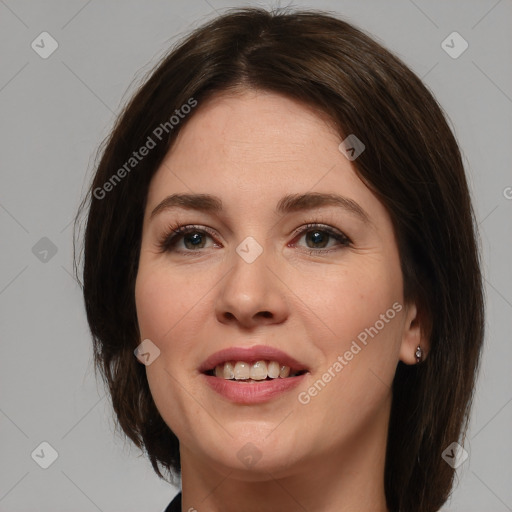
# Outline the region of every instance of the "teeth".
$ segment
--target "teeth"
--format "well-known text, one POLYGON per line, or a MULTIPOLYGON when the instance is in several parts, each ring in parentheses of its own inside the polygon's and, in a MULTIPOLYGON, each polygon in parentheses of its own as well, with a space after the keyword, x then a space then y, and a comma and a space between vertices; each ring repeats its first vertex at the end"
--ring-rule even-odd
POLYGON ((282 365, 276 361, 267 361, 261 360, 251 364, 241 361, 229 361, 221 365, 217 365, 214 370, 215 377, 223 378, 227 380, 244 380, 259 381, 267 379, 285 378, 297 375, 297 373, 291 374, 290 366, 282 365))
POLYGON ((267 366, 267 371, 268 377, 273 378, 278 378, 280 373, 280 366, 278 362, 274 361, 270 361, 268 365, 267 366))
POLYGON ((217 377, 227 379, 233 379, 235 376, 233 363, 232 365, 231 362, 228 362, 223 365, 218 365, 215 367, 214 374, 217 377))
POLYGON ((267 378, 267 365, 265 361, 256 361, 250 368, 250 378, 254 380, 263 380, 267 378))
POLYGON ((228 362, 224 364, 223 369, 223 373, 222 377, 225 379, 233 379, 234 377, 234 369, 233 365, 229 362, 228 362))
POLYGON ((238 361, 235 365, 234 370, 234 378, 237 380, 245 380, 250 378, 250 365, 247 363, 238 361))
POLYGON ((282 378, 285 378, 289 376, 290 374, 290 367, 283 365, 281 365, 280 368, 279 376, 282 378))

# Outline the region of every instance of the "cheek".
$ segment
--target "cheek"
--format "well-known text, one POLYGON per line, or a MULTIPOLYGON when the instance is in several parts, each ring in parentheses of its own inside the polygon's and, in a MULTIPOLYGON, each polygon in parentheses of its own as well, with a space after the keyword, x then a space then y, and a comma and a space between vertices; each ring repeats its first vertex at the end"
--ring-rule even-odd
MULTIPOLYGON (((161 361, 170 372, 182 374, 196 369, 197 362, 191 355, 196 354, 198 349, 197 341, 207 339, 204 330, 204 319, 213 312, 212 293, 206 293, 214 287, 214 282, 210 282, 208 277, 199 273, 193 278, 183 270, 171 270, 164 263, 152 265, 140 265, 135 288, 135 294, 138 322, 142 340, 148 338, 160 348, 161 361)), ((147 371, 154 371, 151 364, 147 371)))
MULTIPOLYGON (((366 258, 362 261, 358 261, 358 256, 354 255, 343 264, 324 269, 320 275, 314 270, 297 272, 293 277, 293 290, 300 299, 297 304, 302 303, 304 312, 317 324, 319 330, 317 336, 321 336, 324 352, 340 351, 363 331, 377 323, 381 328, 380 318, 397 302, 402 304, 402 282, 399 264, 395 264, 394 260, 385 259, 380 257, 366 258)), ((396 311, 392 310, 385 318, 393 317, 382 330, 382 334, 396 336, 400 323, 397 319, 396 311)))
POLYGON ((148 338, 160 348, 160 356, 150 365, 146 367, 146 374, 153 399, 164 420, 180 439, 186 439, 187 432, 191 430, 191 425, 187 424, 183 427, 183 418, 196 417, 202 411, 194 410, 195 415, 189 411, 196 408, 195 402, 190 403, 188 394, 182 392, 183 375, 195 368, 190 358, 192 340, 197 339, 193 330, 199 322, 187 322, 198 313, 192 308, 198 301, 198 296, 205 295, 198 287, 188 286, 176 274, 170 275, 168 270, 141 263, 135 286, 135 297, 139 327, 142 339, 148 338))
POLYGON ((149 272, 140 269, 136 280, 135 293, 135 297, 138 321, 142 338, 148 338, 154 341, 159 340, 170 326, 172 321, 172 317, 175 313, 175 307, 171 308, 171 301, 170 296, 166 291, 165 283, 160 279, 158 274, 149 272))
POLYGON ((178 276, 157 266, 140 266, 137 277, 135 289, 135 296, 138 320, 142 336, 152 339, 163 341, 174 331, 176 327, 198 301, 201 290, 185 282, 178 276))
MULTIPOLYGON (((322 280, 323 290, 315 296, 309 295, 314 304, 307 303, 322 321, 318 324, 326 336, 316 336, 317 347, 322 353, 323 357, 311 386, 303 391, 311 395, 319 397, 312 410, 320 411, 331 408, 333 404, 339 405, 338 413, 333 412, 332 421, 346 422, 346 412, 350 409, 354 424, 365 421, 365 415, 374 414, 387 399, 398 361, 401 339, 403 311, 401 280, 401 273, 390 272, 389 262, 380 265, 375 259, 374 264, 354 265, 342 272, 337 271, 322 280)), ((307 289, 303 288, 301 296, 307 297, 307 289)))

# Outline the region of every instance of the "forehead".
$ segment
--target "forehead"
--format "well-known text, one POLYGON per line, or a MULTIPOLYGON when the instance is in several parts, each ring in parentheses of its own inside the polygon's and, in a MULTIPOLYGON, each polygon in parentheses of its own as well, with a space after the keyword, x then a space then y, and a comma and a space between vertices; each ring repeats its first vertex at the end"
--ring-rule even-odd
POLYGON ((170 193, 209 193, 225 198, 224 203, 238 202, 246 207, 273 208, 284 194, 310 192, 340 192, 371 208, 371 202, 377 200, 357 176, 351 162, 337 149, 342 138, 325 114, 297 101, 278 94, 262 91, 245 91, 234 94, 219 94, 200 104, 180 132, 171 149, 153 178, 148 195, 148 207, 152 207, 170 193))
POLYGON ((335 144, 339 137, 325 114, 297 101, 272 92, 251 90, 233 94, 223 93, 212 98, 199 108, 178 138, 176 145, 186 140, 187 146, 196 144, 197 158, 214 153, 218 159, 240 163, 251 164, 268 164, 293 161, 294 157, 303 160, 306 152, 311 151, 311 146, 322 139, 325 146, 335 144))

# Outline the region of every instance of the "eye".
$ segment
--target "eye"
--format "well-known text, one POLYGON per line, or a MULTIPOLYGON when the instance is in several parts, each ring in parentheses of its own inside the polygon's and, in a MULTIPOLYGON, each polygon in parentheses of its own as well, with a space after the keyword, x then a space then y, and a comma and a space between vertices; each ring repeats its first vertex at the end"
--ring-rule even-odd
MULTIPOLYGON (((189 225, 182 226, 178 225, 168 226, 168 228, 158 242, 158 246, 161 252, 178 252, 190 254, 206 248, 207 238, 214 240, 215 232, 209 228, 203 226, 189 225)), ((350 245, 351 240, 340 231, 326 225, 314 223, 315 224, 307 224, 294 232, 295 240, 301 241, 304 237, 310 254, 327 253, 350 245)), ((215 241, 211 247, 221 247, 215 241)), ((295 246, 296 242, 288 245, 295 246)))
POLYGON ((194 252, 205 248, 207 238, 213 239, 214 232, 208 228, 191 225, 184 226, 170 226, 158 242, 161 252, 170 252, 174 251, 181 252, 194 252), (183 246, 179 247, 180 242, 183 242, 183 246))
POLYGON ((305 239, 306 244, 309 249, 312 249, 308 253, 313 254, 329 252, 337 250, 341 247, 346 247, 350 245, 351 241, 347 236, 340 231, 325 225, 319 224, 308 224, 298 230, 297 235, 300 235, 299 241, 305 239))

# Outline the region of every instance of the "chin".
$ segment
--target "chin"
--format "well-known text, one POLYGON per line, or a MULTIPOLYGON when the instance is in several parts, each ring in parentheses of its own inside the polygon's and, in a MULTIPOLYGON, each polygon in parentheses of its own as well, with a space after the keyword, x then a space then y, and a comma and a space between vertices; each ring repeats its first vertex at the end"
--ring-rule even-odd
POLYGON ((223 472, 232 472, 238 479, 250 481, 268 480, 269 473, 275 476, 289 473, 290 467, 300 463, 307 456, 304 452, 304 439, 300 442, 301 452, 297 448, 297 443, 293 441, 293 436, 289 436, 287 432, 281 434, 273 439, 273 434, 268 433, 272 430, 265 427, 263 435, 257 424, 252 429, 250 424, 246 423, 243 431, 238 432, 226 429, 234 436, 216 440, 211 439, 202 443, 202 446, 195 450, 196 454, 203 451, 205 458, 209 460, 212 465, 223 472), (288 438, 289 442, 283 441, 288 438))
MULTIPOLYGON (((270 457, 268 453, 260 453, 260 459, 256 453, 249 449, 245 448, 246 452, 243 458, 238 456, 236 452, 231 456, 224 455, 221 459, 215 457, 215 465, 220 471, 229 473, 230 478, 236 479, 241 481, 252 482, 268 481, 269 474, 276 478, 284 476, 290 472, 290 468, 300 461, 295 459, 292 453, 274 453, 270 457), (252 460, 248 459, 250 451, 254 457, 252 460), (244 457, 247 461, 242 461, 244 457)), ((214 455, 209 456, 214 457, 214 455)))

